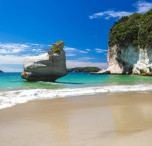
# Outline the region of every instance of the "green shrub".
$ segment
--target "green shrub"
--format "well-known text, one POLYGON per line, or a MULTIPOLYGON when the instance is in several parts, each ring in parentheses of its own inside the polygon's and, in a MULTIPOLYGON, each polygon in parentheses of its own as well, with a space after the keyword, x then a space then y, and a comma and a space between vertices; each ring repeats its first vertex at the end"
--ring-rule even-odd
POLYGON ((60 53, 61 49, 60 51, 60 48, 56 47, 53 51, 56 53, 60 53))
POLYGON ((127 16, 123 17, 116 22, 115 22, 114 26, 110 29, 109 38, 109 39, 108 43, 110 47, 116 45, 120 47, 125 48, 129 46, 130 44, 136 47, 138 46, 142 48, 148 47, 152 47, 152 9, 147 12, 148 13, 142 14, 135 13, 129 16, 127 16))
POLYGON ((150 10, 141 17, 141 25, 138 36, 139 45, 143 48, 148 47, 152 47, 152 9, 150 10))
POLYGON ((62 40, 61 40, 56 43, 58 44, 60 43, 64 41, 62 40))

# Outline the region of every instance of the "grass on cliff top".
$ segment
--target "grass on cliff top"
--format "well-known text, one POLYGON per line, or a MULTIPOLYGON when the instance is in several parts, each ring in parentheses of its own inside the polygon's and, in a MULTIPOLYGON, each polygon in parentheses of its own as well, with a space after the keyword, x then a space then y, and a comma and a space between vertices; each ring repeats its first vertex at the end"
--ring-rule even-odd
POLYGON ((116 22, 110 30, 108 43, 110 47, 116 45, 120 47, 125 48, 129 46, 130 44, 134 46, 135 47, 139 46, 140 48, 151 47, 152 47, 152 9, 150 10, 144 14, 135 13, 129 16, 125 16, 121 18, 116 22))

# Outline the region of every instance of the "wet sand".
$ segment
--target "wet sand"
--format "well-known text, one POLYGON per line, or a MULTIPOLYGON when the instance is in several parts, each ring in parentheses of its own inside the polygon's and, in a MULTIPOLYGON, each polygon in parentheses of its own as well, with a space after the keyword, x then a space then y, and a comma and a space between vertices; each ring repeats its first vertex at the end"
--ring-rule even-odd
POLYGON ((152 93, 148 92, 143 93, 129 93, 111 94, 107 94, 92 96, 77 97, 58 99, 48 100, 34 101, 23 104, 17 105, 13 107, 0 110, 0 145, 3 146, 71 146, 152 146, 152 93))

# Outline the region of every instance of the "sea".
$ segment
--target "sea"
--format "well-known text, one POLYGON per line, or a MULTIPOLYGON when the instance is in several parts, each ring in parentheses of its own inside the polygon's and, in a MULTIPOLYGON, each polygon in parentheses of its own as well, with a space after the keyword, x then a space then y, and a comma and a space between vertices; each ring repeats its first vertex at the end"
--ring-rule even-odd
POLYGON ((29 82, 21 78, 21 73, 0 73, 0 109, 11 107, 17 104, 24 103, 34 100, 41 100, 59 98, 74 97, 86 95, 91 95, 107 93, 134 92, 143 92, 152 91, 152 77, 148 76, 123 75, 92 75, 88 73, 69 73, 65 76, 56 80, 56 82, 41 82, 43 81, 35 82, 29 82))

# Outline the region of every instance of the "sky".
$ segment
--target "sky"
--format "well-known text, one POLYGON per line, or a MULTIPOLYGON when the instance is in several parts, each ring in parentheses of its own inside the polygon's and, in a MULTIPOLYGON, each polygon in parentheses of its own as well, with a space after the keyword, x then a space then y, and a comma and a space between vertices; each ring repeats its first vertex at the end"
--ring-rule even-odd
POLYGON ((152 8, 152 0, 143 1, 133 0, 0 0, 0 70, 7 72, 22 72, 23 68, 23 62, 25 57, 39 55, 45 53, 45 49, 50 48, 50 44, 54 43, 60 40, 64 41, 65 45, 64 49, 66 53, 66 60, 67 68, 89 66, 96 66, 102 69, 106 69, 108 65, 107 60, 108 40, 108 36, 110 29, 117 20, 123 16, 128 16, 135 12, 144 13, 152 8))

